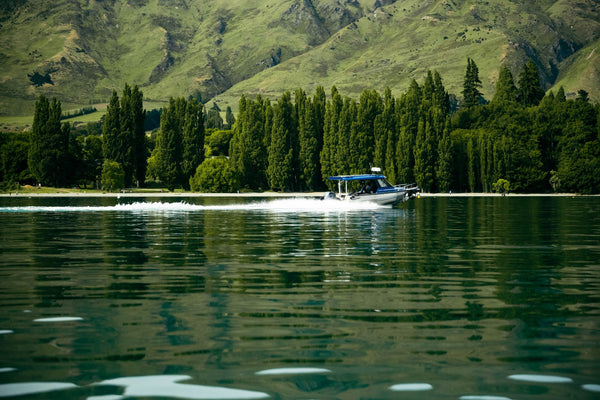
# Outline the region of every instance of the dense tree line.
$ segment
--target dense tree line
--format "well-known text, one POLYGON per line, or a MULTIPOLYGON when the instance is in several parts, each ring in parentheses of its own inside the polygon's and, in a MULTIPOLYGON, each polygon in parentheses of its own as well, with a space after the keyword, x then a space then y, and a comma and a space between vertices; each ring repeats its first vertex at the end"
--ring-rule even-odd
MULTIPOLYGON (((382 96, 373 90, 365 90, 357 101, 341 94, 333 87, 328 101, 320 86, 312 99, 303 90, 296 90, 294 97, 288 91, 274 104, 259 96, 254 100, 242 97, 229 151, 230 165, 235 174, 230 174, 229 190, 316 190, 324 188, 328 175, 366 173, 371 165, 381 166, 392 182, 415 182, 428 192, 509 190, 523 192, 570 191, 585 193, 600 193, 600 137, 598 119, 600 108, 590 103, 584 90, 575 99, 567 100, 563 90, 544 96, 535 64, 531 61, 525 65, 517 86, 508 67, 501 67, 493 99, 487 103, 479 89, 481 84, 476 63, 468 58, 461 108, 453 113, 453 97, 445 90, 439 73, 429 71, 422 86, 414 80, 406 92, 396 99, 387 88, 382 96)), ((213 190, 210 186, 198 186, 199 190, 213 190)))
POLYGON ((178 187, 200 191, 274 190, 279 191, 308 191, 325 189, 330 175, 368 172, 370 165, 382 167, 391 182, 416 182, 426 192, 507 190, 523 192, 564 191, 586 193, 600 193, 600 107, 590 103, 586 92, 581 90, 576 98, 567 99, 563 89, 544 95, 535 64, 531 61, 524 66, 517 83, 508 67, 501 67, 493 98, 488 102, 480 92, 481 83, 475 61, 468 58, 461 104, 445 89, 440 74, 429 70, 422 85, 413 80, 405 93, 395 98, 388 87, 382 95, 374 90, 365 90, 358 99, 343 96, 334 85, 328 97, 321 86, 311 96, 301 89, 284 93, 275 103, 259 95, 254 99, 240 97, 237 120, 228 107, 225 122, 217 105, 207 109, 196 99, 173 98, 163 110, 146 113, 142 107, 142 93, 126 84, 121 99, 114 91, 102 125, 102 136, 96 127, 89 125, 86 134, 75 134, 69 125, 60 123, 60 102, 41 97, 36 104, 34 122, 28 141, 25 135, 0 135, 1 166, 0 180, 4 182, 30 181, 60 186, 97 180, 106 174, 105 186, 143 184, 145 180, 159 181, 171 190, 178 187), (147 137, 143 123, 160 119, 160 127, 155 134, 147 137))

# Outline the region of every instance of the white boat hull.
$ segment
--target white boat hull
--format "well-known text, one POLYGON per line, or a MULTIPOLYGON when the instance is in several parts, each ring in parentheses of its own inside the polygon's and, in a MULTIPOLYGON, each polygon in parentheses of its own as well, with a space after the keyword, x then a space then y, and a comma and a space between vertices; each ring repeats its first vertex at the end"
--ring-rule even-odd
POLYGON ((335 195, 331 192, 325 195, 323 199, 328 200, 332 199, 335 200, 345 201, 368 202, 377 204, 382 206, 393 205, 408 200, 408 193, 403 190, 401 191, 397 191, 385 193, 377 193, 369 194, 365 193, 357 194, 339 195, 335 195))
POLYGON ((407 191, 400 191, 396 192, 385 193, 365 194, 359 194, 351 195, 347 196, 346 200, 352 201, 369 202, 384 206, 385 205, 394 205, 406 200, 407 191))

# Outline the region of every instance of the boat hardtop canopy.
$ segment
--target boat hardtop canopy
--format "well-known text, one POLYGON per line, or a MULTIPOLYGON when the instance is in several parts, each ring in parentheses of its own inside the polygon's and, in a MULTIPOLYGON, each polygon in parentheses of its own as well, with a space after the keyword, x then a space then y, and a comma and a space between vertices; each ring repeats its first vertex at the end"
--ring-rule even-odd
POLYGON ((340 181, 351 181, 368 180, 385 179, 385 176, 380 174, 363 174, 361 175, 349 175, 331 176, 330 175, 329 180, 340 181))

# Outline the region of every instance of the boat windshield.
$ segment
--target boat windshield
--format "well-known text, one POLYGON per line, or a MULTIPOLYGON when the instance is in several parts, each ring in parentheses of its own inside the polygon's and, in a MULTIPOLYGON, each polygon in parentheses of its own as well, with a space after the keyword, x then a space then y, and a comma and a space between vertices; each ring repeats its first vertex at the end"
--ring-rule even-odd
POLYGON ((377 180, 377 184, 379 188, 389 188, 393 187, 386 179, 380 178, 378 179, 377 180))

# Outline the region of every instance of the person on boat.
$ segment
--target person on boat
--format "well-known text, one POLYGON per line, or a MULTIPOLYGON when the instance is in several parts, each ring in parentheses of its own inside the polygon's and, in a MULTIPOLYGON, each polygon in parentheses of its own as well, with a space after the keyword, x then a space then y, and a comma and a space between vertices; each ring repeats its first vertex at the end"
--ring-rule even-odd
POLYGON ((358 183, 360 184, 360 189, 358 193, 367 193, 367 187, 364 180, 362 180, 358 183))
POLYGON ((376 182, 372 181, 368 181, 368 182, 365 188, 365 193, 375 193, 377 190, 377 186, 376 182))

